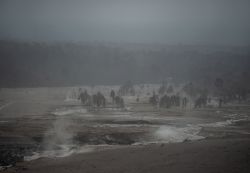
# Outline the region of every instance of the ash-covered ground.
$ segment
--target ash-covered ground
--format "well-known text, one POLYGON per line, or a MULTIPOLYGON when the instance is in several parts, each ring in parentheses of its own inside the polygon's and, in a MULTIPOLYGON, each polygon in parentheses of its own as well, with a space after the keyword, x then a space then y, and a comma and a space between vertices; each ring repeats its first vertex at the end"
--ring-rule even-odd
POLYGON ((45 88, 2 89, 0 92, 1 97, 0 104, 0 163, 1 169, 5 169, 10 166, 14 166, 17 162, 34 160, 43 157, 64 157, 76 153, 93 152, 100 150, 116 148, 133 145, 146 145, 154 143, 168 143, 185 142, 193 140, 200 140, 216 138, 234 138, 238 137, 245 138, 250 138, 250 106, 246 104, 228 104, 219 109, 216 104, 203 108, 194 109, 193 102, 189 101, 185 108, 181 107, 161 108, 151 105, 148 101, 152 94, 160 85, 148 85, 143 88, 136 86, 136 96, 124 96, 125 108, 120 108, 114 105, 110 97, 110 89, 118 90, 118 86, 97 86, 93 87, 81 86, 91 94, 101 91, 107 100, 106 107, 94 108, 89 106, 85 106, 78 100, 77 87, 45 88))

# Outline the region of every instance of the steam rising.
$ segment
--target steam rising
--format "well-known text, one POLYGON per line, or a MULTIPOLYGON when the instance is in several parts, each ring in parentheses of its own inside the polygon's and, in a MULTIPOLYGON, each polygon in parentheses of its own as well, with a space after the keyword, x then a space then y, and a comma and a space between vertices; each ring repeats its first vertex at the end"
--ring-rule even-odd
POLYGON ((67 147, 73 146, 73 143, 74 133, 70 127, 72 124, 71 120, 67 118, 62 116, 58 116, 57 120, 54 122, 53 126, 45 135, 45 146, 46 150, 56 150, 62 148, 66 148, 62 146, 69 146, 67 147))
POLYGON ((40 154, 35 152, 32 156, 25 157, 25 160, 29 161, 30 160, 34 160, 43 157, 65 157, 75 153, 81 153, 88 152, 92 151, 92 149, 88 147, 84 146, 79 146, 74 140, 74 138, 76 134, 72 127, 73 127, 73 123, 71 118, 70 120, 70 117, 64 116, 57 116, 57 118, 50 129, 46 132, 44 136, 43 146, 43 150, 40 154))
POLYGON ((164 141, 165 142, 182 142, 186 140, 195 140, 204 139, 204 137, 198 135, 201 129, 200 127, 191 126, 186 128, 179 128, 167 126, 162 126, 156 131, 155 136, 160 139, 164 141))

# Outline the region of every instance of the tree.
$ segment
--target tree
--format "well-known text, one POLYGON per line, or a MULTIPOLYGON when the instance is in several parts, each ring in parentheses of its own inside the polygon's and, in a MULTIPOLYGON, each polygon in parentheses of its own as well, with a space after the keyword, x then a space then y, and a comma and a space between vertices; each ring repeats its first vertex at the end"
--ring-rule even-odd
POLYGON ((169 94, 174 92, 173 86, 171 84, 167 89, 167 93, 169 93, 169 94))

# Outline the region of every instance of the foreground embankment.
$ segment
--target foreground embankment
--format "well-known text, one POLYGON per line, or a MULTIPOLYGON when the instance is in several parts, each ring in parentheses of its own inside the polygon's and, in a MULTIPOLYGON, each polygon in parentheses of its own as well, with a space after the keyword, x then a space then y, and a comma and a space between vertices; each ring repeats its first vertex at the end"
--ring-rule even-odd
POLYGON ((67 173, 71 172, 78 173, 107 173, 114 172, 143 173, 161 173, 165 172, 172 173, 179 173, 183 172, 187 173, 192 172, 213 173, 217 172, 234 173, 238 172, 240 173, 249 172, 250 168, 250 139, 244 138, 239 139, 235 138, 236 139, 214 139, 188 142, 169 144, 155 144, 144 146, 132 146, 124 148, 107 150, 89 153, 72 155, 68 157, 60 158, 43 158, 36 160, 22 163, 13 168, 3 171, 6 173, 22 172, 29 173, 55 173, 53 172, 67 173))

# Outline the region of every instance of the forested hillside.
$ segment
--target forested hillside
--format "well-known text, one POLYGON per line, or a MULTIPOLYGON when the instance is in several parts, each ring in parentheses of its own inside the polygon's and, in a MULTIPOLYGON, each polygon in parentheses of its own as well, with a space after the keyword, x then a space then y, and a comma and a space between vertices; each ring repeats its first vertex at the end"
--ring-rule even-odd
POLYGON ((205 83, 211 83, 216 78, 227 78, 236 79, 243 75, 249 76, 250 62, 250 55, 248 47, 227 47, 174 45, 170 45, 119 43, 77 43, 65 42, 46 43, 28 42, 6 41, 0 41, 0 74, 1 78, 0 83, 0 87, 21 87, 70 85, 89 84, 120 84, 128 80, 138 83, 155 82, 160 82, 167 77, 171 77, 178 81, 199 81, 205 83))

